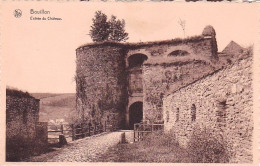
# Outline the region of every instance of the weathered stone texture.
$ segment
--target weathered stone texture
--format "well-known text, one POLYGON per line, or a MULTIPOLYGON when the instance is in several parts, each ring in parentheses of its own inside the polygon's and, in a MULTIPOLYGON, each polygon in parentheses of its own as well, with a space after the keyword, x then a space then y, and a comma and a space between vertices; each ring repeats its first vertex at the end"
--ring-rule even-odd
MULTIPOLYGON (((218 66, 212 63, 218 63, 217 58, 212 56, 212 52, 218 48, 214 48, 212 44, 212 39, 205 39, 203 40, 197 40, 191 43, 181 44, 177 46, 167 47, 170 51, 166 51, 169 53, 161 55, 165 58, 157 59, 149 58, 143 67, 143 78, 144 110, 144 119, 152 121, 162 121, 162 99, 165 94, 170 91, 173 91, 194 81, 214 71, 218 66), (189 55, 183 56, 177 56, 171 57, 167 56, 171 51, 177 49, 184 50, 188 51, 189 55)), ((163 48, 167 46, 162 46, 159 48, 163 48)))
POLYGON ((163 105, 165 131, 172 131, 176 133, 177 138, 181 145, 186 146, 188 142, 192 132, 195 127, 199 127, 204 128, 204 127, 213 129, 213 131, 221 133, 228 143, 233 146, 227 148, 233 153, 233 155, 230 162, 237 162, 241 163, 246 162, 252 162, 252 143, 253 121, 253 109, 252 68, 252 57, 250 56, 239 60, 235 63, 215 72, 210 75, 176 91, 163 99, 163 105), (195 121, 192 121, 192 107, 196 107, 196 117, 195 121))
POLYGON ((164 57, 167 58, 170 53, 176 50, 184 50, 188 52, 188 53, 192 55, 196 55, 198 57, 207 57, 208 59, 212 57, 212 51, 216 51, 217 54, 217 49, 215 45, 213 45, 212 41, 214 40, 215 42, 215 38, 205 38, 202 36, 196 36, 198 37, 189 38, 181 40, 182 39, 177 39, 173 40, 157 42, 153 42, 142 44, 141 42, 140 44, 125 46, 129 50, 127 58, 128 57, 137 53, 141 53, 147 56, 148 56, 148 62, 151 63, 150 59, 151 60, 158 60, 157 58, 161 58, 159 60, 164 60, 160 57, 164 57))
POLYGON ((36 131, 35 126, 36 128, 36 122, 38 122, 39 116, 39 100, 35 99, 36 98, 24 97, 7 96, 9 95, 6 96, 6 136, 7 140, 11 140, 11 139, 16 137, 21 139, 28 140, 34 139, 36 136, 36 131))
POLYGON ((118 43, 108 42, 87 44, 78 48, 77 51, 76 89, 77 93, 77 111, 83 121, 95 122, 99 123, 107 119, 106 116, 112 113, 115 120, 119 122, 118 126, 123 127, 122 122, 128 127, 129 117, 129 109, 133 102, 143 102, 143 120, 162 121, 162 98, 167 91, 172 91, 193 81, 202 77, 215 69, 215 65, 218 61, 217 52, 217 48, 215 36, 205 36, 202 35, 184 39, 177 39, 164 41, 140 43, 118 43))
POLYGON ((205 75, 215 70, 216 65, 211 64, 214 62, 217 62, 217 58, 212 56, 217 53, 217 49, 214 43, 216 43, 215 38, 198 38, 188 42, 178 43, 178 45, 174 45, 168 44, 156 46, 156 45, 151 48, 146 48, 146 51, 151 53, 152 56, 148 58, 147 62, 144 63, 143 70, 143 94, 144 106, 143 104, 144 119, 149 120, 153 122, 157 121, 158 122, 162 122, 162 99, 165 94, 169 91, 173 91, 192 82, 197 79, 201 78, 205 75), (175 50, 186 50, 189 54, 185 56, 169 56, 170 53, 175 50), (159 58, 153 56, 159 56, 159 58), (158 50, 157 52, 154 50, 158 50))
POLYGON ((152 121, 158 121, 162 120, 162 100, 165 94, 169 92, 169 91, 173 91, 194 81, 215 70, 211 65, 210 65, 203 61, 192 61, 194 62, 183 63, 181 62, 177 64, 171 64, 167 66, 163 65, 159 65, 145 66, 143 70, 144 72, 144 89, 145 87, 144 94, 144 115, 145 119, 148 119, 152 121))
POLYGON ((83 122, 94 123, 100 123, 104 124, 104 122, 109 120, 114 119, 116 123, 114 126, 120 128, 123 122, 124 118, 124 110, 126 106, 126 95, 127 97, 126 88, 126 77, 124 55, 124 51, 121 47, 110 45, 102 46, 91 46, 77 49, 77 63, 76 78, 76 82, 77 100, 76 98, 77 109, 83 122))
MULTIPOLYGON (((30 95, 25 95, 19 92, 14 92, 18 95, 11 95, 7 94, 6 97, 6 161, 15 161, 19 160, 19 156, 23 156, 28 153, 32 153, 27 148, 34 146, 37 146, 42 143, 37 139, 37 123, 39 119, 39 100, 29 96, 30 95), (23 95, 19 96, 19 93, 23 95), (27 153, 25 151, 27 150, 27 153)), ((6 91, 9 93, 9 90, 6 91)))

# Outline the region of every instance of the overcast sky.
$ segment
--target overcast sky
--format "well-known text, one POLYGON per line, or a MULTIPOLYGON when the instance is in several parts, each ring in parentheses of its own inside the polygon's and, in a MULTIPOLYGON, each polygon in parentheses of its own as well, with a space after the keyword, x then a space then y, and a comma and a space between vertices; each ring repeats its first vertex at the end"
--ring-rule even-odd
POLYGON ((125 19, 126 25, 126 30, 129 34, 129 42, 150 41, 172 39, 178 37, 183 37, 183 32, 177 20, 181 19, 186 21, 186 36, 200 35, 206 25, 211 25, 215 28, 219 51, 222 51, 225 46, 232 40, 245 47, 255 43, 257 32, 257 17, 259 14, 256 5, 252 4, 222 3, 168 3, 164 2, 130 3, 78 3, 74 2, 62 3, 49 2, 25 3, 10 3, 4 2, 1 11, 2 17, 4 24, 2 27, 2 39, 1 44, 4 57, 2 63, 4 63, 4 81, 7 85, 31 92, 39 92, 66 93, 75 92, 75 83, 74 79, 75 71, 75 62, 76 58, 75 49, 80 45, 91 42, 91 38, 88 34, 91 26, 95 11, 100 10, 109 16, 112 14, 116 16, 120 19, 125 19), (63 21, 42 21, 30 20, 30 16, 49 17, 60 17, 63 21), (29 9, 50 11, 51 15, 31 15, 29 9), (23 13, 21 18, 15 18, 12 12, 16 9, 21 9, 23 13))

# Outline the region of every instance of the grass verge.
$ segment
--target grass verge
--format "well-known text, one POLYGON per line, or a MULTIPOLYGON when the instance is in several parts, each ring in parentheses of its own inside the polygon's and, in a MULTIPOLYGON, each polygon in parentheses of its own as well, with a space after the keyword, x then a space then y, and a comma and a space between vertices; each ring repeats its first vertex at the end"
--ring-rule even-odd
POLYGON ((119 144, 111 148, 98 159, 98 161, 103 162, 143 162, 176 163, 225 163, 229 162, 232 155, 228 149, 229 146, 223 137, 222 134, 213 132, 208 129, 201 129, 195 128, 191 135, 191 136, 186 148, 181 147, 176 140, 177 140, 173 132, 165 133, 158 131, 153 133, 146 136, 143 141, 138 142, 130 144, 119 144))
POLYGON ((191 161, 189 155, 186 150, 180 147, 175 141, 175 139, 171 139, 175 136, 168 134, 164 134, 159 132, 155 132, 147 136, 143 141, 134 143, 132 144, 119 144, 114 147, 111 148, 98 159, 101 162, 157 162, 170 163, 168 162, 175 163, 187 163, 191 161))

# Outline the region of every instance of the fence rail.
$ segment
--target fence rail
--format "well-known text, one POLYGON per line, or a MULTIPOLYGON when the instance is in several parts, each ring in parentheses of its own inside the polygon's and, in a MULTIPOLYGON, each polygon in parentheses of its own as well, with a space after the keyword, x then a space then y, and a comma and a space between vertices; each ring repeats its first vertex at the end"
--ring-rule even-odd
POLYGON ((67 138, 72 138, 72 141, 89 136, 95 135, 104 132, 117 130, 114 127, 113 129, 113 125, 110 125, 105 122, 105 125, 96 124, 92 126, 91 125, 83 124, 74 125, 76 124, 68 125, 69 124, 54 125, 48 125, 48 139, 51 140, 59 139, 59 135, 64 135, 66 139, 67 138))
POLYGON ((138 123, 134 124, 134 142, 135 142, 143 140, 144 136, 155 131, 159 130, 163 130, 164 124, 155 124, 144 122, 140 122, 142 123, 138 123))

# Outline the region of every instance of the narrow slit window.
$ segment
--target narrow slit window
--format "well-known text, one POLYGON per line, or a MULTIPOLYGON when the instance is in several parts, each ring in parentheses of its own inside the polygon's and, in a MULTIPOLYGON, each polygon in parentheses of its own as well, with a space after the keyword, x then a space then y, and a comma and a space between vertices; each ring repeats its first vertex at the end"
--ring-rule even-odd
POLYGON ((217 112, 216 113, 218 126, 221 127, 225 127, 226 125, 226 120, 227 114, 226 109, 227 107, 226 100, 224 101, 219 102, 217 106, 218 108, 217 112))
POLYGON ((176 113, 176 122, 180 121, 179 120, 179 108, 177 108, 176 113))
POLYGON ((192 104, 191 109, 191 120, 194 121, 196 120, 196 108, 195 104, 192 104))
POLYGON ((166 111, 166 122, 169 122, 169 111, 166 111))

